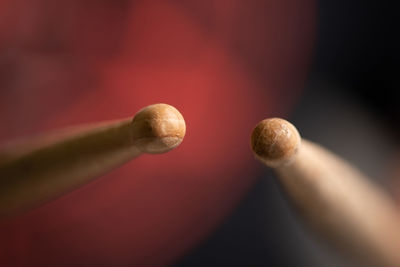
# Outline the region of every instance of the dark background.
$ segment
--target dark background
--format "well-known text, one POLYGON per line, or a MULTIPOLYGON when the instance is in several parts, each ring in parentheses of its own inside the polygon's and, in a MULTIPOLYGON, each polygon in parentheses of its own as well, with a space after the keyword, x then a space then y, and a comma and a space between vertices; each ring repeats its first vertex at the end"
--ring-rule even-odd
POLYGON ((309 0, 153 0, 0 0, 0 143, 74 125, 128 117, 146 105, 161 102, 171 104, 181 111, 187 123, 187 134, 181 147, 165 155, 140 157, 82 188, 30 212, 0 223, 0 266, 163 266, 174 262, 176 266, 341 266, 349 264, 304 227, 285 199, 272 172, 254 160, 249 144, 251 128, 262 119, 275 116, 283 117, 294 123, 303 137, 319 143, 347 159, 387 190, 396 199, 400 199, 399 166, 399 114, 397 93, 398 27, 395 1, 309 0))
MULTIPOLYGON (((296 125, 303 136, 324 145, 353 163, 396 196, 396 161, 398 157, 400 109, 398 105, 398 75, 399 45, 395 1, 357 1, 340 0, 336 1, 320 0, 317 3, 317 32, 314 54, 308 81, 300 100, 288 118, 296 125)), ((271 171, 260 173, 258 182, 243 200, 231 216, 207 240, 187 254, 176 266, 250 266, 255 265, 272 266, 346 266, 348 263, 312 234, 300 222, 282 195, 271 171)))

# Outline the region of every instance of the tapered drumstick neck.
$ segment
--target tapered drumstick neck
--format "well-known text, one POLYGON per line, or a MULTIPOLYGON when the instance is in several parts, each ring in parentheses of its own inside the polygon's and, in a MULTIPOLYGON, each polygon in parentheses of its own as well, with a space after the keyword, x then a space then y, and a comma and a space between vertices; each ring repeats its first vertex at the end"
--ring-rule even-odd
POLYGON ((104 174, 143 153, 157 154, 166 152, 176 147, 182 142, 186 129, 183 117, 174 107, 164 104, 155 104, 147 107, 139 111, 134 118, 85 126, 81 126, 60 131, 54 134, 42 135, 32 140, 12 145, 0 152, 0 218, 8 216, 39 205, 74 189, 104 174))
POLYGON ((361 266, 400 266, 400 255, 397 251, 400 247, 400 218, 399 211, 393 201, 379 188, 375 185, 356 168, 349 163, 320 146, 301 138, 293 125, 283 119, 269 119, 259 123, 253 132, 251 143, 256 157, 267 166, 274 168, 283 191, 296 209, 298 214, 311 228, 332 244, 340 251, 349 256, 361 266))

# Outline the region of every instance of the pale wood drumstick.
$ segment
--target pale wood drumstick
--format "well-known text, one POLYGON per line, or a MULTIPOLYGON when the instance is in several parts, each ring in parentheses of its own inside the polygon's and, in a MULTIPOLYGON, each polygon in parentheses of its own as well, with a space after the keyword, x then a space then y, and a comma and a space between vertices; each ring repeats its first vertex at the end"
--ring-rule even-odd
POLYGON ((133 119, 126 119, 70 129, 54 134, 41 136, 32 140, 18 144, 12 144, 0 151, 0 219, 39 205, 78 187, 143 153, 157 154, 166 152, 178 146, 183 140, 186 129, 183 117, 174 107, 164 104, 155 104, 144 108, 137 113, 133 119))
POLYGON ((287 121, 276 118, 260 121, 254 130, 251 139, 251 145, 257 159, 275 170, 284 192, 288 197, 300 216, 304 219, 311 229, 315 230, 324 238, 329 241, 338 249, 362 266, 400 266, 400 217, 399 210, 391 199, 382 191, 373 184, 355 168, 347 162, 320 146, 301 138, 296 128, 287 121))

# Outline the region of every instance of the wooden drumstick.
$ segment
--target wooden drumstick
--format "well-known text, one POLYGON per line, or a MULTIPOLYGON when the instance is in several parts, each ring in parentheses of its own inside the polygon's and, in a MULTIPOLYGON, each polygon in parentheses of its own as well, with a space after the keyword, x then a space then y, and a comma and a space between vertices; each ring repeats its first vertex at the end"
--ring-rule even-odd
POLYGON ((144 108, 137 113, 134 118, 69 129, 54 134, 42 136, 17 145, 13 144, 0 151, 0 218, 10 216, 48 201, 80 186, 143 153, 157 154, 166 152, 178 146, 183 140, 186 129, 183 117, 174 107, 164 104, 155 104, 144 108))
POLYGON ((251 145, 257 159, 275 170, 283 190, 300 215, 310 227, 358 263, 364 266, 400 266, 400 218, 399 211, 392 200, 373 184, 355 168, 342 159, 320 146, 301 138, 296 128, 287 121, 276 118, 260 121, 254 130, 251 139, 251 145))

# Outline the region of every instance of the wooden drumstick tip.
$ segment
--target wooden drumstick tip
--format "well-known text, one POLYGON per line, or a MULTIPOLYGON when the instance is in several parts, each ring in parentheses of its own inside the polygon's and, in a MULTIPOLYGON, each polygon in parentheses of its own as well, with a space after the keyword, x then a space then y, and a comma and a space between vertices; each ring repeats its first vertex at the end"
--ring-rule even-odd
POLYGON ((132 136, 135 146, 144 153, 155 154, 163 153, 171 150, 178 146, 182 141, 185 135, 186 129, 184 118, 176 108, 166 104, 153 104, 142 109, 134 116, 132 123, 132 136))
POLYGON ((288 197, 300 216, 309 226, 351 259, 360 263, 355 266, 400 266, 400 257, 398 251, 400 244, 400 233, 398 225, 400 214, 397 206, 392 200, 357 169, 347 162, 323 147, 301 138, 295 127, 285 120, 274 118, 261 121, 252 132, 251 145, 256 157, 266 165, 273 168, 277 175, 277 180, 284 190, 281 191, 288 197))
POLYGON ((301 138, 296 128, 292 124, 285 120, 277 118, 273 118, 269 119, 265 119, 258 124, 253 131, 251 138, 251 146, 256 158, 266 164, 267 166, 275 168, 292 162, 297 154, 301 142, 301 138))

